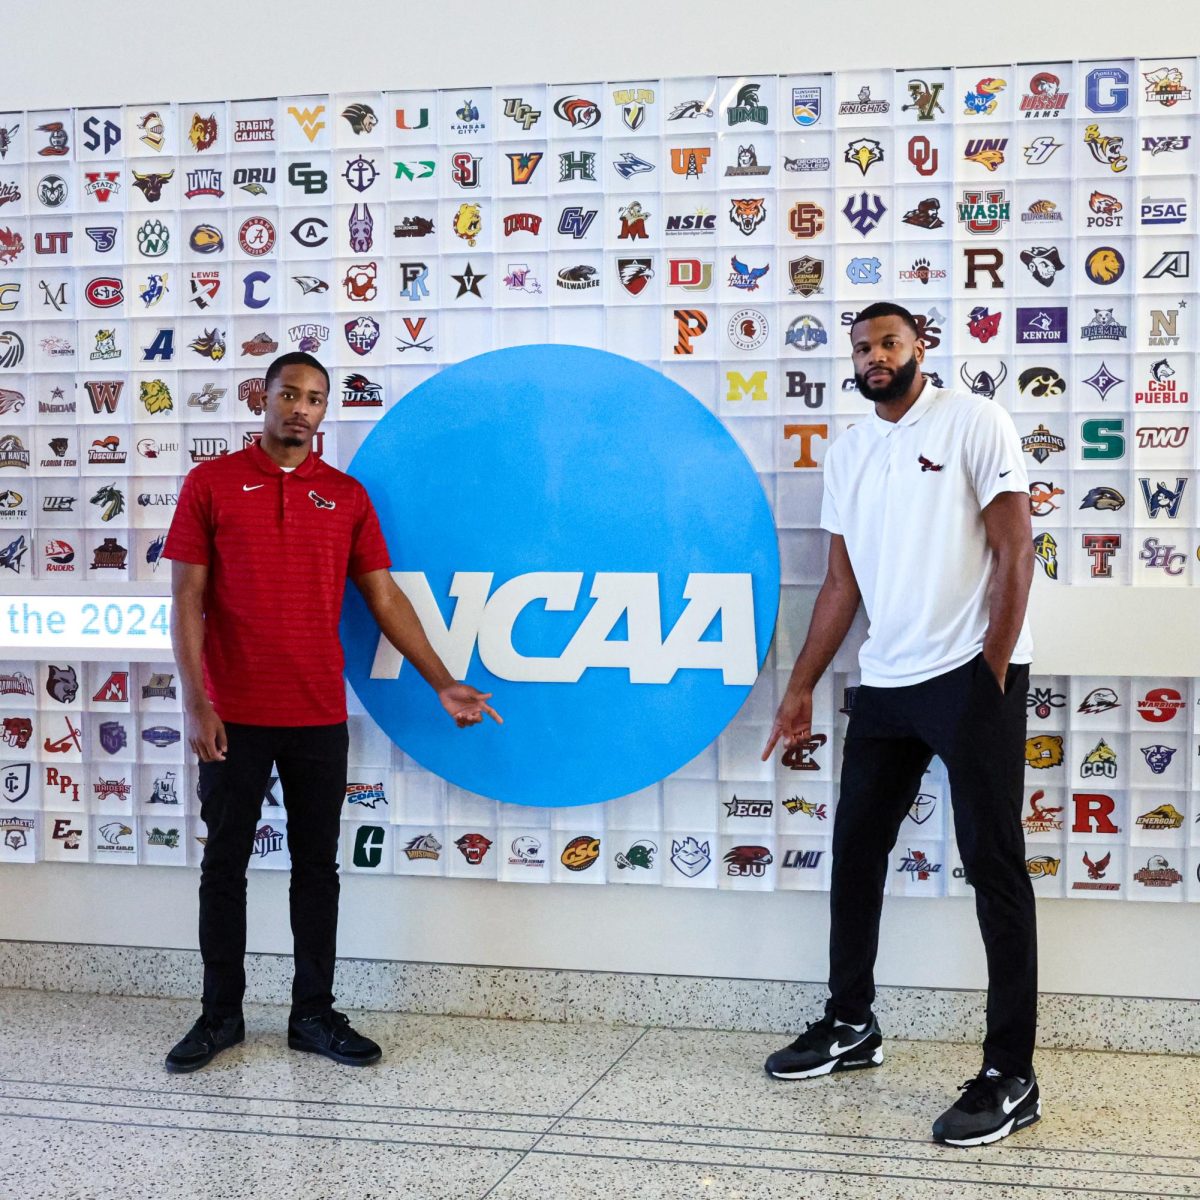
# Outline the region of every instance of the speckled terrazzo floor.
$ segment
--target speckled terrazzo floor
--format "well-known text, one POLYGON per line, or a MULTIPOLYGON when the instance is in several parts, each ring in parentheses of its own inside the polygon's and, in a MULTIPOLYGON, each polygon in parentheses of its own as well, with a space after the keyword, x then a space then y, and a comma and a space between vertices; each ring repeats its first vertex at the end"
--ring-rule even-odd
POLYGON ((1046 1107, 1043 1122, 996 1146, 976 1151, 949 1150, 928 1141, 929 1124, 977 1064, 973 1048, 940 1043, 886 1042, 882 1069, 804 1083, 773 1082, 760 1071, 763 1057, 783 1041, 779 1035, 506 1021, 387 1013, 353 1014, 358 1025, 382 1042, 386 1059, 373 1069, 352 1070, 285 1048, 286 1009, 258 1005, 247 1009, 247 1040, 194 1076, 169 1076, 160 1068, 163 1053, 196 1015, 193 1002, 0 990, 0 1198, 6 1200, 222 1200, 250 1197, 326 1200, 586 1198, 913 1200, 1031 1197, 1200 1197, 1200 1058, 1043 1050, 1037 1064, 1046 1107))

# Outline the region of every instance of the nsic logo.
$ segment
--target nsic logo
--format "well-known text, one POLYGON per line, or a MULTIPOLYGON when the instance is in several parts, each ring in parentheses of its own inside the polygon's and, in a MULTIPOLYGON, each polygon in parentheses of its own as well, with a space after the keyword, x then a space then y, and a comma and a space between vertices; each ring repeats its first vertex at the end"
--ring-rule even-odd
POLYGON ((395 577, 414 605, 434 646, 454 675, 492 693, 506 724, 458 731, 411 666, 384 640, 356 590, 349 591, 341 625, 348 679, 374 720, 421 765, 468 790, 507 802, 549 807, 594 803, 638 791, 686 764, 722 731, 749 694, 770 645, 778 603, 779 565, 773 520, 753 468, 719 422, 692 396, 657 373, 615 355, 580 347, 531 346, 491 352, 448 368, 413 392, 375 427, 350 466, 374 498, 392 554, 395 577), (439 501, 431 481, 460 466, 463 449, 487 444, 487 456, 474 461, 473 479, 489 500, 466 520, 439 501))

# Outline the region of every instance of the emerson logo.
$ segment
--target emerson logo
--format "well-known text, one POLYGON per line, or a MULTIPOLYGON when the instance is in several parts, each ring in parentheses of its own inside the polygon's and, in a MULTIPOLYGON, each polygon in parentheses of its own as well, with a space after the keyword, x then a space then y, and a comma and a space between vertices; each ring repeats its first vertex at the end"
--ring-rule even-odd
POLYGON ((496 351, 448 368, 418 388, 376 426, 349 467, 373 496, 393 558, 394 577, 413 603, 435 648, 453 674, 493 693, 506 725, 460 733, 448 722, 416 672, 381 636, 356 590, 349 589, 341 627, 348 679, 374 720, 421 765, 467 790, 508 802, 539 806, 582 805, 629 794, 660 780, 696 756, 725 728, 749 694, 770 645, 778 606, 779 560, 772 516, 753 468, 719 422, 691 395, 659 374, 619 356, 580 347, 533 346, 496 351), (473 498, 469 506, 447 505, 440 481, 452 478, 473 498))

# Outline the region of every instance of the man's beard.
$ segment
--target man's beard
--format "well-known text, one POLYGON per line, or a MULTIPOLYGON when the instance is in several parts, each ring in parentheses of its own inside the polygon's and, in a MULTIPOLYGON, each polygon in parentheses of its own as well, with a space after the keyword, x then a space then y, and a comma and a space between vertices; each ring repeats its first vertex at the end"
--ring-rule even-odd
POLYGON ((304 440, 293 435, 285 435, 279 439, 283 446, 294 448, 304 445, 304 440))
POLYGON ((888 382, 879 386, 872 386, 868 384, 865 376, 856 372, 854 377, 857 388, 866 399, 875 403, 887 403, 901 398, 907 394, 916 377, 919 364, 914 354, 906 363, 899 368, 888 382))

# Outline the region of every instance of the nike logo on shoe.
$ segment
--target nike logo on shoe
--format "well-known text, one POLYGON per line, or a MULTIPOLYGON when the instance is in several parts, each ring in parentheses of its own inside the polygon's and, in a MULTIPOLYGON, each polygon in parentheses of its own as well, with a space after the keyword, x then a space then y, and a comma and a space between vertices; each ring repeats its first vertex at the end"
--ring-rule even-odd
POLYGON ((865 1033, 858 1041, 842 1046, 840 1042, 834 1042, 829 1049, 829 1055, 832 1057, 837 1057, 854 1049, 861 1045, 870 1037, 870 1033, 865 1033))
POLYGON ((250 492, 266 485, 259 483, 261 484, 255 485, 243 485, 241 489, 245 492, 250 492))
POLYGON ((1011 1114, 1030 1094, 1035 1084, 1031 1081, 1025 1092, 1017 1100, 1004 1099, 1002 1104, 1003 1110, 1006 1116, 1011 1114))

